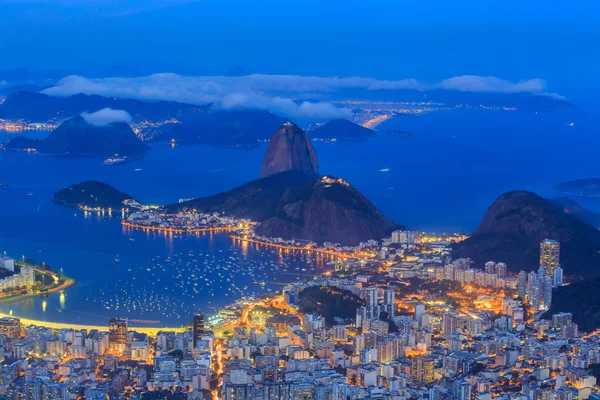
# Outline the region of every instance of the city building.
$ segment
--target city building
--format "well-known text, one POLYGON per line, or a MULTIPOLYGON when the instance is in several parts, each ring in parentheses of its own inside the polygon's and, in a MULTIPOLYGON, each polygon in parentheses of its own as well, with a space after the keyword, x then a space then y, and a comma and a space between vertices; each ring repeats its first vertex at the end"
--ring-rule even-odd
POLYGON ((540 268, 543 268, 545 272, 545 275, 549 276, 554 277, 554 273, 555 269, 559 267, 560 263, 560 243, 555 240, 547 239, 542 241, 540 245, 540 268))
POLYGON ((117 353, 123 353, 127 345, 128 339, 128 320, 120 318, 111 318, 109 322, 109 348, 112 352, 117 353))
POLYGON ((204 314, 199 312, 194 315, 193 320, 193 347, 197 346, 198 341, 202 340, 202 336, 204 335, 205 331, 205 327, 204 314))

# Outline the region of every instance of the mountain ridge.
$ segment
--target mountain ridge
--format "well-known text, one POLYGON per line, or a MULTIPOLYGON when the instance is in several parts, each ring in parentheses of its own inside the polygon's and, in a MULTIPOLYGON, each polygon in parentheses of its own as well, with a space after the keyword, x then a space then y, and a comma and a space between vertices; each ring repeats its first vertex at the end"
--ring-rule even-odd
POLYGON ((490 260, 506 262, 510 271, 537 269, 539 262, 539 244, 545 239, 555 239, 561 243, 561 262, 565 275, 595 276, 600 274, 600 231, 594 227, 573 216, 566 213, 550 201, 528 191, 512 191, 503 194, 489 207, 478 228, 470 238, 455 245, 453 252, 454 258, 469 257, 480 265, 490 260))
POLYGON ((106 158, 117 156, 133 159, 141 158, 150 150, 149 146, 139 139, 128 124, 124 122, 116 122, 103 126, 90 125, 82 116, 76 116, 64 122, 44 139, 30 139, 23 137, 14 138, 3 144, 4 149, 15 150, 35 149, 39 154, 56 155, 94 156, 106 158))

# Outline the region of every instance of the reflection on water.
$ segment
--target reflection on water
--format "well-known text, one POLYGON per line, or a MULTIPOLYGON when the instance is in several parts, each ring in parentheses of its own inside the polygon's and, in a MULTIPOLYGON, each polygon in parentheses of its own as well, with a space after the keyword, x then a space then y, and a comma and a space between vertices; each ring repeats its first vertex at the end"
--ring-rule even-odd
MULTIPOLYGON (((143 161, 109 167, 91 158, 46 157, 19 152, 0 152, 0 182, 9 184, 0 190, 0 250, 13 256, 33 258, 76 279, 76 285, 63 293, 0 306, 0 311, 40 319, 104 324, 111 316, 122 316, 165 324, 182 324, 199 309, 209 312, 242 296, 271 293, 281 288, 280 283, 307 279, 331 260, 299 252, 295 253, 261 247, 257 244, 233 243, 226 234, 204 233, 193 235, 138 231, 120 227, 120 213, 82 212, 53 203, 52 196, 57 190, 85 180, 96 179, 110 184, 147 204, 175 203, 180 198, 199 197, 227 190, 257 177, 265 147, 247 150, 192 146, 153 145, 153 149, 143 161)), ((469 231, 475 228, 487 208, 499 194, 511 189, 529 189, 550 196, 548 189, 559 182, 583 177, 600 176, 595 149, 600 148, 600 138, 580 116, 553 115, 549 117, 517 112, 449 112, 392 120, 381 127, 414 133, 415 137, 389 137, 382 134, 366 142, 343 144, 314 143, 322 172, 345 178, 394 221, 415 229, 437 231, 469 231), (539 153, 552 163, 539 163, 539 153), (575 127, 565 127, 572 120, 575 127)), ((581 201, 587 206, 600 212, 599 201, 581 201)))

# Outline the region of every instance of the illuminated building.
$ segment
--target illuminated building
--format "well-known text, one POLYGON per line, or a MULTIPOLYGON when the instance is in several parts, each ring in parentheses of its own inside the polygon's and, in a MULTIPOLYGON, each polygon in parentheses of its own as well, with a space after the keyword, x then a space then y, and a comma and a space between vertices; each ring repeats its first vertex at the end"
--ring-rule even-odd
POLYGON ((20 319, 16 318, 4 317, 0 319, 0 334, 6 335, 9 338, 19 338, 21 334, 21 328, 20 319))
POLYGON ((125 349, 127 344, 128 324, 128 320, 120 318, 111 318, 109 322, 109 350, 116 352, 123 352, 125 349))
POLYGON ((376 287, 370 287, 366 289, 365 294, 365 300, 366 306, 376 306, 378 303, 378 288, 376 287))
POLYGON ((263 399, 268 400, 273 400, 286 399, 291 397, 291 390, 292 382, 266 382, 263 386, 263 399))
POLYGON ((202 340, 202 337, 205 332, 204 318, 204 314, 202 313, 197 313, 194 315, 193 322, 193 347, 196 347, 198 341, 202 340))
POLYGON ((507 265, 504 263, 501 262, 496 265, 496 274, 498 278, 506 278, 507 274, 507 265))
POLYGON ((417 356, 412 359, 412 375, 416 381, 427 384, 432 383, 434 379, 435 360, 431 358, 423 356, 417 356))
POLYGON ((457 313, 451 312, 445 312, 442 316, 442 325, 441 327, 442 333, 447 335, 450 334, 454 334, 457 326, 457 321, 459 317, 457 313))
POLYGON ((233 384, 229 383, 224 386, 223 391, 223 400, 253 400, 255 397, 255 386, 249 383, 247 384, 233 384))
POLYGON ((562 328, 563 326, 568 325, 572 323, 572 314, 570 313, 560 312, 562 313, 557 313, 553 315, 552 316, 552 327, 555 328, 562 328))
POLYGON ((421 323, 421 318, 425 312, 425 305, 420 303, 419 303, 415 305, 415 317, 414 317, 417 322, 421 323))
POLYGON ((393 231, 391 235, 391 239, 392 243, 395 243, 409 245, 413 245, 416 243, 418 236, 417 232, 413 231, 409 231, 397 230, 398 231, 393 231))
POLYGON ((384 290, 383 303, 382 307, 383 311, 387 312, 389 318, 393 318, 395 315, 396 308, 395 303, 395 289, 394 287, 390 287, 384 290))
POLYGON ((555 240, 547 239, 542 241, 540 245, 540 261, 539 266, 545 270, 545 274, 553 277, 555 269, 559 267, 560 249, 560 243, 555 240))
POLYGON ((489 261, 485 263, 485 273, 488 274, 495 274, 496 272, 496 263, 492 261, 489 261))

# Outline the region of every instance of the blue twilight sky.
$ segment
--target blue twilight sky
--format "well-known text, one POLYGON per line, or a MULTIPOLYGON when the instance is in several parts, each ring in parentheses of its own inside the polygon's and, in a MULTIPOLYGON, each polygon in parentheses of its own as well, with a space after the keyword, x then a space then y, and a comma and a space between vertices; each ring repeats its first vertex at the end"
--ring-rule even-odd
POLYGON ((332 76, 358 76, 391 79, 413 78, 432 82, 458 75, 494 76, 514 81, 522 79, 541 78, 548 81, 549 89, 578 104, 594 104, 600 83, 596 76, 600 68, 600 2, 589 0, 572 1, 536 0, 525 1, 465 0, 204 0, 199 2, 180 0, 0 0, 0 70, 19 67, 31 69, 53 69, 65 74, 89 75, 114 66, 125 65, 140 73, 171 72, 194 74, 219 74, 237 65, 252 73, 264 73, 332 76))

